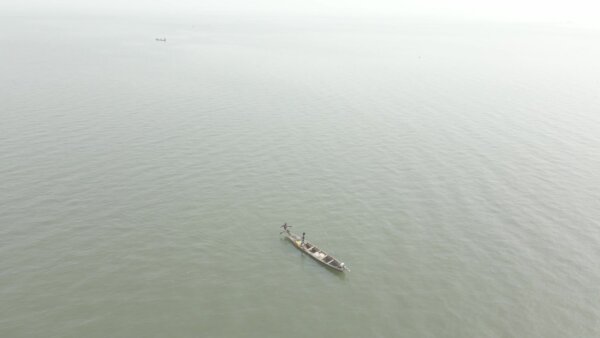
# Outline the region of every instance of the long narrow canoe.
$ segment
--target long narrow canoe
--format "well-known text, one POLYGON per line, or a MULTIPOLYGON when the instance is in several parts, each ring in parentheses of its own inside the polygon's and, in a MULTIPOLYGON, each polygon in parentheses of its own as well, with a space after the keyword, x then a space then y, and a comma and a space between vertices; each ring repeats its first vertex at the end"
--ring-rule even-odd
POLYGON ((291 241, 294 246, 301 251, 307 254, 314 259, 319 262, 326 266, 339 271, 350 270, 346 267, 344 263, 333 257, 309 242, 306 241, 302 244, 302 238, 286 229, 282 233, 287 239, 291 241))

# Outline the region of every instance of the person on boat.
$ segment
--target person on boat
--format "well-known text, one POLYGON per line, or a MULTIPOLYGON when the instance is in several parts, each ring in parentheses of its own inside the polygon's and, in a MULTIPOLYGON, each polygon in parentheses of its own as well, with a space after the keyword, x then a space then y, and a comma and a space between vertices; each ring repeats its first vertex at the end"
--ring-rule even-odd
POLYGON ((303 232, 302 237, 301 243, 300 246, 302 247, 304 246, 305 238, 305 232, 303 232))
POLYGON ((290 229, 288 229, 292 227, 290 226, 288 226, 287 223, 285 223, 281 226, 283 229, 283 231, 281 233, 287 232, 288 234, 290 233, 290 229))

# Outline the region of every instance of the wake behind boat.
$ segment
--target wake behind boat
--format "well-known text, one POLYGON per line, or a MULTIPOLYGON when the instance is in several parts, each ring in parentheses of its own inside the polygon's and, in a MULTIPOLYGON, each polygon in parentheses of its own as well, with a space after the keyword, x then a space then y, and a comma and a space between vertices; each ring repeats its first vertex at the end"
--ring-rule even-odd
POLYGON ((290 226, 289 227, 286 222, 285 224, 281 226, 284 230, 279 234, 283 234, 289 240, 290 240, 295 247, 321 263, 331 268, 339 271, 343 271, 345 270, 350 271, 345 265, 344 263, 333 257, 328 254, 314 245, 304 240, 305 233, 301 236, 296 235, 289 230, 290 226))

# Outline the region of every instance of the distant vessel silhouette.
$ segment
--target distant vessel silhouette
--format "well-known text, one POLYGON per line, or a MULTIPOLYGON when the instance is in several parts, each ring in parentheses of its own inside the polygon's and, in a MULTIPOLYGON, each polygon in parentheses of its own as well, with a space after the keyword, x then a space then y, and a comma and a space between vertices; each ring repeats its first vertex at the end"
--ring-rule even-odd
POLYGON ((156 38, 155 40, 157 41, 166 42, 166 38, 156 38))

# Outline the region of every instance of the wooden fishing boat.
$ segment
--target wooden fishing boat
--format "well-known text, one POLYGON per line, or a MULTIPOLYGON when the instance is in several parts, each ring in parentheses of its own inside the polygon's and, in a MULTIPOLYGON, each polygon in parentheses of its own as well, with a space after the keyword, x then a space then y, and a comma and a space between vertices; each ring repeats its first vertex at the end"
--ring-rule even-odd
POLYGON ((298 249, 307 254, 312 258, 319 262, 328 267, 339 271, 343 271, 345 270, 350 271, 345 265, 344 263, 333 257, 317 247, 311 243, 306 241, 302 242, 302 237, 295 234, 291 232, 288 228, 287 224, 283 224, 284 231, 281 232, 287 239, 291 241, 294 246, 298 249))

